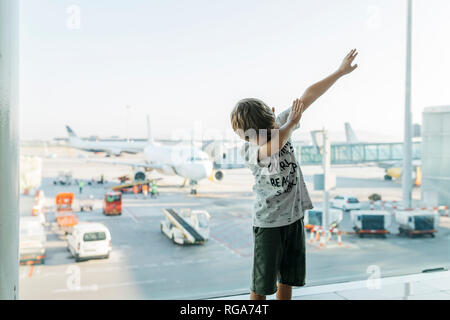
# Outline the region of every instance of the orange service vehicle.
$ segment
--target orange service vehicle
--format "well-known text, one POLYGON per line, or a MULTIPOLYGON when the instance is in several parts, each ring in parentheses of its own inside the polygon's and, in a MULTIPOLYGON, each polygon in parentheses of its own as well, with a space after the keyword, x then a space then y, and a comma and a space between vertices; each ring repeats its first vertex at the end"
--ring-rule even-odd
POLYGON ((72 206, 74 199, 74 193, 58 193, 55 200, 56 204, 56 217, 57 223, 67 234, 74 225, 78 224, 78 219, 77 214, 73 213, 72 206))
POLYGON ((55 199, 56 205, 56 211, 59 212, 71 212, 72 210, 72 206, 74 199, 74 194, 72 193, 58 193, 55 199))
POLYGON ((112 191, 114 192, 108 192, 105 194, 103 208, 103 213, 106 215, 121 215, 122 213, 122 195, 120 192, 116 192, 112 191))

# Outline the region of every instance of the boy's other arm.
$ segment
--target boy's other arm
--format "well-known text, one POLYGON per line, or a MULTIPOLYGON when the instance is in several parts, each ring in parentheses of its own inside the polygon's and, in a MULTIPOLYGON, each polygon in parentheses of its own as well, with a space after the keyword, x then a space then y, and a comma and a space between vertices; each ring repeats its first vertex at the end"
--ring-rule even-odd
POLYGON ((259 147, 258 154, 258 160, 261 160, 270 156, 280 151, 283 146, 285 145, 289 138, 296 125, 300 121, 302 113, 304 109, 304 105, 299 98, 294 101, 294 102, 287 120, 280 128, 273 131, 274 133, 269 141, 259 147))
POLYGON ((303 95, 300 99, 304 105, 304 111, 315 101, 329 89, 337 80, 343 76, 352 72, 357 68, 357 64, 351 65, 358 53, 355 48, 346 55, 343 61, 338 70, 334 72, 330 75, 324 79, 314 84, 307 88, 303 95))

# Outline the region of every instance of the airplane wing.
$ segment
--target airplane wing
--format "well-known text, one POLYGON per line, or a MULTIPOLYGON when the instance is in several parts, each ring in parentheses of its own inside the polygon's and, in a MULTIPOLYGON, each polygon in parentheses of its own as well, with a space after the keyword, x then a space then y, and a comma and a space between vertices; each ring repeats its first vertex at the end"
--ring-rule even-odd
POLYGON ((108 164, 112 165, 116 165, 129 166, 137 168, 154 169, 162 169, 164 165, 160 164, 153 163, 137 162, 116 161, 111 161, 96 159, 86 159, 87 162, 98 163, 108 164))
MULTIPOLYGON (((378 162, 375 164, 379 167, 384 169, 388 169, 394 167, 403 167, 403 165, 402 161, 394 161, 390 162, 378 162)), ((413 160, 412 163, 412 167, 417 167, 421 166, 421 160, 413 160)))
POLYGON ((400 167, 402 166, 402 163, 397 161, 398 162, 377 162, 376 165, 381 168, 386 169, 388 169, 395 166, 400 167))

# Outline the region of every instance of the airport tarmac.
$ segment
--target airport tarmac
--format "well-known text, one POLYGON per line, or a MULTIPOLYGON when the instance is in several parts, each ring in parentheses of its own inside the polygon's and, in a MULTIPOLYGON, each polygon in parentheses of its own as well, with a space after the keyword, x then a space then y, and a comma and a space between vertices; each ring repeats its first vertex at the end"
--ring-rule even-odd
MULTIPOLYGON (((221 182, 199 181, 197 196, 189 195, 189 187, 179 188, 183 181, 180 177, 154 176, 163 178, 159 183, 160 196, 156 199, 145 199, 141 196, 124 195, 122 216, 104 216, 101 211, 103 195, 114 184, 117 177, 131 172, 128 168, 105 164, 89 163, 73 154, 62 154, 52 158, 43 158, 43 188, 46 196, 47 214, 47 257, 44 265, 30 265, 20 266, 20 283, 19 294, 21 299, 175 299, 206 298, 245 293, 249 291, 252 262, 252 244, 251 211, 254 198, 252 191, 253 177, 248 169, 224 170, 225 176, 221 182), (54 215, 54 198, 58 192, 71 191, 78 197, 77 186, 54 186, 53 181, 59 171, 70 170, 75 178, 91 180, 103 174, 110 183, 106 185, 85 186, 82 194, 95 196, 95 211, 78 214, 80 221, 98 221, 105 224, 112 233, 112 251, 109 259, 76 262, 67 249, 63 233, 57 228, 54 215), (210 239, 204 245, 182 246, 172 243, 160 230, 160 222, 164 217, 163 208, 187 208, 207 210, 211 216, 210 239)), ((450 258, 449 244, 450 236, 450 224, 448 218, 442 217, 436 238, 426 237, 411 238, 396 235, 395 224, 387 238, 372 237, 360 238, 352 233, 349 213, 344 213, 341 230, 350 232, 342 236, 343 246, 336 246, 336 240, 324 248, 315 244, 307 244, 307 286, 351 280, 361 280, 370 278, 374 269, 379 270, 381 276, 419 272, 424 269, 449 266, 450 258)), ((337 186, 330 195, 352 194, 367 205, 367 196, 375 192, 381 194, 384 200, 401 200, 401 188, 399 182, 383 180, 384 170, 374 167, 331 167, 337 175, 337 186)), ((322 192, 313 190, 312 174, 320 172, 320 167, 302 167, 308 189, 315 206, 320 206, 322 192)), ((420 189, 414 188, 413 196, 417 201, 420 196, 420 189)))

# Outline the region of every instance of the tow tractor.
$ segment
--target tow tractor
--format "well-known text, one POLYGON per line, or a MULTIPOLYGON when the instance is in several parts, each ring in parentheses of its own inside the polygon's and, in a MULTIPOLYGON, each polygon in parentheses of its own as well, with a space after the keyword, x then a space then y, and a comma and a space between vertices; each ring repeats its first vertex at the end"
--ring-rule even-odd
POLYGON ((161 232, 174 242, 181 245, 186 244, 201 244, 208 240, 210 231, 209 224, 210 216, 208 212, 204 210, 197 210, 183 209, 178 212, 173 209, 169 208, 167 209, 163 209, 166 219, 160 222, 161 232))

